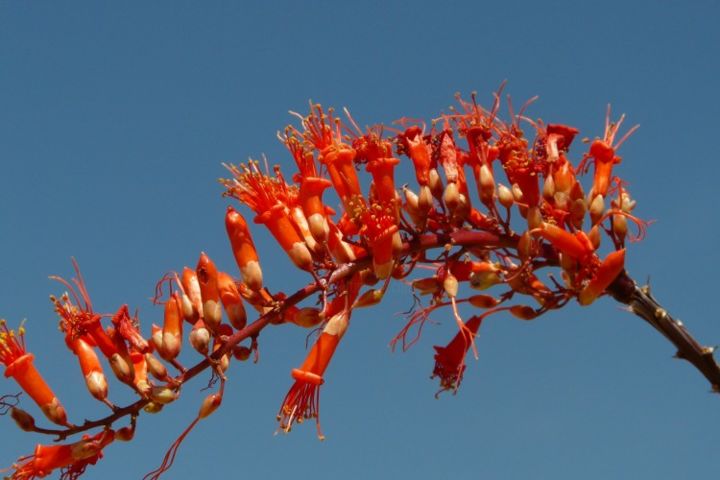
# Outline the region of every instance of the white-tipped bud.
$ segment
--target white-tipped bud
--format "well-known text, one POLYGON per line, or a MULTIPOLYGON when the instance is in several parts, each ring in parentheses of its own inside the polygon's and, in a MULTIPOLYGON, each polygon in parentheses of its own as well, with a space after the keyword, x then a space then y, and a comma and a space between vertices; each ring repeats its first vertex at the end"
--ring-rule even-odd
POLYGON ((230 362, 230 358, 228 354, 223 354, 220 358, 217 363, 217 367, 220 372, 223 373, 227 371, 229 367, 230 362))
MULTIPOLYGON (((219 301, 212 300, 208 300, 203 303, 204 320, 205 324, 212 329, 216 329, 220 324, 222 320, 222 310, 221 305, 219 301)), ((164 346, 166 349, 167 347, 165 344, 164 346)))
POLYGON ((482 164, 479 173, 479 178, 480 198, 483 203, 488 204, 492 202, 495 195, 495 184, 494 177, 492 172, 487 164, 482 164))
POLYGON ((443 192, 443 188, 442 181, 439 174, 435 168, 429 170, 428 175, 428 185, 432 193, 436 198, 440 198, 443 192))
POLYGON ((65 409, 55 396, 50 403, 41 406, 41 409, 45 416, 54 423, 61 425, 68 425, 67 420, 67 415, 65 409))
POLYGON ((241 275, 244 283, 253 291, 258 291, 262 289, 263 283, 263 279, 262 270, 258 261, 253 260, 248 262, 240 268, 241 275))
POLYGON ((348 263, 353 261, 357 258, 352 248, 348 243, 341 239, 342 235, 338 232, 338 238, 337 247, 332 250, 331 253, 333 256, 337 263, 348 263))
POLYGON ((597 224, 602 217, 605 211, 605 203, 604 199, 602 195, 598 194, 594 198, 590 204, 589 210, 591 221, 593 225, 597 224))
POLYGON ((514 197, 512 192, 509 188, 502 184, 498 184, 498 199, 501 205, 505 207, 505 208, 509 208, 513 205, 514 201, 514 197))
POLYGON ((178 335, 167 332, 162 334, 163 340, 163 349, 162 351, 165 358, 169 359, 173 359, 177 357, 180 352, 182 344, 182 337, 178 335))
POLYGON ((308 217, 307 222, 308 220, 309 229, 312 235, 318 242, 323 243, 327 241, 329 234, 330 230, 328 222, 325 216, 319 213, 314 213, 308 217))
POLYGON ((203 327, 199 327, 192 330, 189 336, 189 340, 194 349, 203 355, 207 355, 209 351, 210 334, 207 328, 203 327))
POLYGON ((319 309, 310 307, 301 308, 293 318, 293 323, 304 328, 313 328, 317 326, 322 322, 323 318, 319 309))
POLYGON ((181 297, 181 305, 184 319, 192 322, 195 317, 195 311, 192 303, 190 299, 187 295, 183 293, 181 297))
POLYGON ((163 345, 163 336, 162 329, 153 324, 153 329, 151 337, 151 342, 156 350, 160 352, 164 352, 163 345))
POLYGON ((470 204, 466 196, 462 193, 458 195, 458 203, 453 213, 453 221, 460 225, 461 225, 470 213, 470 204))
POLYGON ((139 380, 135 385, 136 390, 139 394, 145 398, 147 398, 149 394, 152 387, 152 385, 146 380, 139 380))
POLYGON ((372 306, 378 304, 382 299, 384 295, 383 290, 379 289, 372 289, 363 293, 354 303, 353 308, 360 308, 372 306))
POLYGON ((312 256, 306 244, 299 242, 295 242, 292 247, 287 253, 290 258, 297 267, 303 270, 310 271, 312 268, 312 256))
POLYGON ((569 196, 566 192, 562 191, 556 191, 553 197, 554 204, 556 209, 561 210, 567 211, 569 207, 569 196))
POLYGON ((108 359, 112 370, 118 379, 122 382, 128 384, 132 384, 135 376, 134 369, 130 361, 118 353, 115 353, 108 359))
POLYGON ((414 225, 420 230, 423 229, 426 216, 426 210, 421 211, 419 204, 419 197, 411 190, 407 186, 403 186, 403 190, 405 197, 405 209, 410 216, 414 225))
POLYGON ((459 288, 458 282, 456 277, 448 272, 443 282, 443 288, 449 297, 456 297, 458 292, 458 286, 459 288))
POLYGON ((543 217, 539 207, 537 206, 533 206, 528 209, 527 216, 528 230, 534 230, 542 227, 543 223, 543 217))
POLYGON ((521 189, 518 184, 513 184, 511 188, 512 193, 514 198, 516 202, 523 202, 523 193, 521 189))
POLYGON ((409 211, 413 211, 417 212, 419 209, 419 199, 418 195, 413 192, 406 184, 403 188, 403 193, 405 197, 407 207, 409 211))
POLYGON ((163 404, 151 401, 144 406, 143 409, 146 413, 153 414, 157 413, 161 411, 163 407, 163 404))
POLYGON ((570 219, 574 227, 578 229, 582 229, 586 211, 587 211, 587 204, 583 198, 579 198, 571 201, 570 209, 570 219))
POLYGON ((376 277, 381 280, 388 278, 391 274, 394 266, 394 262, 392 259, 382 263, 377 262, 374 255, 373 257, 373 271, 376 277))
POLYGON ((163 405, 171 403, 178 398, 178 394, 172 389, 168 387, 162 386, 154 386, 151 390, 149 395, 152 401, 159 404, 163 405))
POLYGON ((543 197, 548 200, 553 198, 556 192, 554 180, 552 176, 548 176, 545 180, 543 187, 543 197))
POLYGON ((108 391, 108 387, 106 379, 103 373, 98 371, 92 371, 85 376, 86 385, 89 391, 93 397, 103 402, 107 397, 108 391))
POLYGON ((168 377, 168 372, 166 368, 162 362, 158 358, 148 352, 145 356, 145 359, 148 371, 154 377, 159 380, 164 380, 168 377))
POLYGON ((459 200, 459 190, 457 184, 454 182, 449 182, 445 188, 443 196, 443 200, 445 204, 450 211, 453 211, 457 208, 459 200))
POLYGON ((546 145, 547 159, 548 162, 552 163, 556 162, 559 158, 559 150, 557 144, 557 137, 551 135, 546 145))
POLYGON ((630 213, 634 209, 636 205, 636 201, 631 198, 628 192, 623 191, 619 198, 612 201, 613 207, 618 208, 626 213, 630 213))
POLYGON ((432 192, 429 186, 423 184, 420 188, 418 199, 418 206, 421 213, 430 211, 433 206, 433 197, 432 192))
POLYGON ((207 396, 203 401, 199 410, 198 417, 201 419, 203 419, 215 412, 222 402, 222 396, 218 393, 214 393, 207 396))
POLYGON ((234 328, 239 330, 245 327, 247 322, 247 314, 245 310, 244 306, 241 301, 240 302, 228 305, 226 308, 226 312, 230 323, 234 328))
POLYGON ((623 215, 612 215, 612 221, 613 231, 621 241, 624 240, 628 232, 627 221, 626 217, 623 215))

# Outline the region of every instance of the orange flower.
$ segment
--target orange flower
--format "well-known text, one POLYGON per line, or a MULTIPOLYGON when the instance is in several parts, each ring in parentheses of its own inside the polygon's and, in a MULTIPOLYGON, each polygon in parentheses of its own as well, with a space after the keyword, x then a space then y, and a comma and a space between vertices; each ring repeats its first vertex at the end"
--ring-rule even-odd
POLYGON ((289 187, 282 178, 273 178, 260 172, 256 162, 249 162, 247 166, 242 165, 242 170, 234 166, 226 166, 234 175, 234 180, 223 180, 228 190, 226 194, 234 197, 250 207, 257 215, 253 222, 264 224, 296 266, 307 271, 311 271, 313 266, 311 253, 300 234, 299 229, 290 215, 290 209, 296 206, 297 196, 296 187, 289 187))
POLYGON ((430 169, 435 167, 435 163, 431 157, 431 150, 429 145, 424 136, 421 128, 417 126, 411 126, 397 137, 399 148, 399 153, 404 153, 413 161, 417 182, 422 187, 428 185, 429 179, 428 177, 430 169))
POLYGON ((465 368, 465 358, 469 349, 472 345, 475 337, 485 315, 481 316, 472 316, 465 324, 465 329, 458 332, 446 346, 434 346, 436 353, 434 357, 435 361, 435 366, 433 371, 432 378, 439 377, 441 390, 437 393, 451 389, 455 393, 459 387, 462 380, 465 368), (469 333, 472 338, 468 338, 469 333))
POLYGON ((220 302, 220 297, 217 278, 218 273, 215 265, 209 257, 202 251, 196 269, 197 276, 200 288, 202 300, 203 317, 205 324, 212 329, 216 329, 220 324, 222 320, 222 312, 220 302))
POLYGON ((59 445, 37 445, 34 454, 20 459, 21 463, 16 466, 10 480, 31 480, 44 477, 50 474, 55 470, 62 469, 61 479, 75 480, 83 474, 88 465, 94 465, 102 456, 102 450, 115 439, 115 432, 111 430, 105 430, 93 436, 86 435, 79 441, 71 444, 59 445))
POLYGON ((390 276, 393 266, 393 249, 394 239, 399 230, 395 220, 394 213, 391 209, 380 204, 374 204, 362 215, 363 225, 360 233, 365 237, 372 252, 373 260, 373 268, 376 276, 380 279, 384 279, 390 276))
POLYGON ((232 277, 228 274, 224 272, 218 272, 218 287, 222 303, 228 318, 231 324, 234 328, 239 330, 245 327, 247 321, 247 317, 240 293, 232 277))
POLYGON ((63 296, 61 304, 55 297, 50 297, 54 304, 56 313, 61 317, 61 325, 64 332, 74 337, 78 336, 87 335, 93 344, 97 345, 100 350, 106 358, 110 359, 117 355, 118 351, 112 340, 102 326, 101 321, 101 316, 93 311, 92 304, 77 263, 73 258, 73 265, 78 278, 72 278, 72 284, 60 277, 52 276, 50 278, 58 281, 65 286, 75 303, 71 301, 69 296, 63 296))
POLYGON ((228 236, 230 241, 234 256, 241 273, 244 282, 252 289, 257 291, 262 288, 263 281, 262 277, 262 273, 256 249, 251 235, 244 217, 231 206, 228 206, 225 218, 225 223, 228 236))
POLYGON ((593 277, 588 283, 580 292, 578 296, 578 302, 582 305, 588 305, 604 292, 607 287, 611 284, 624 268, 625 248, 621 250, 609 253, 605 259, 599 265, 593 277))
POLYGON ((586 169, 586 162, 591 157, 594 161, 595 170, 593 184, 590 196, 591 199, 598 195, 606 195, 612 179, 612 170, 614 165, 621 162, 621 158, 615 154, 617 150, 639 127, 639 125, 633 126, 621 139, 614 143, 617 134, 625 118, 624 114, 615 122, 610 121, 611 110, 608 104, 605 123, 605 131, 603 139, 597 139, 591 144, 589 152, 583 160, 578 168, 580 170, 586 169))
POLYGON ((194 325, 198 319, 203 316, 202 299, 199 282, 195 270, 184 266, 181 278, 181 282, 183 293, 183 311, 185 320, 194 325))
POLYGON ((170 360, 175 359, 180 352, 182 345, 182 331, 183 323, 181 302, 178 292, 174 292, 166 302, 164 309, 164 321, 162 331, 162 357, 170 360))
POLYGON ((355 276, 348 286, 341 290, 328 307, 326 314, 330 315, 330 319, 326 324, 318 339, 311 349, 301 367, 291 371, 291 375, 295 381, 282 403, 278 415, 281 429, 288 433, 292 427, 293 423, 299 423, 306 419, 315 419, 319 438, 324 440, 319 421, 319 403, 320 387, 324 382, 323 376, 342 337, 347 329, 351 313, 350 307, 356 298, 360 287, 359 277, 355 276))
POLYGON ((98 357, 93 348, 81 337, 71 338, 66 336, 66 341, 70 349, 78 358, 82 372, 84 376, 87 388, 91 395, 100 401, 107 403, 108 385, 101 365, 98 357))
POLYGON ((5 377, 13 377, 19 385, 33 400, 40 408, 48 419, 54 423, 65 426, 71 426, 68 422, 65 410, 53 392, 33 364, 34 355, 27 353, 24 336, 25 330, 23 326, 19 327, 18 334, 8 328, 5 320, 0 320, 0 361, 5 367, 5 377))
POLYGON ((300 172, 292 178, 300 184, 298 201, 309 225, 309 230, 316 241, 323 243, 327 241, 329 233, 327 214, 327 207, 323 204, 322 195, 326 188, 333 186, 330 181, 318 175, 313 153, 304 148, 298 137, 300 133, 288 126, 284 137, 280 137, 292 155, 300 172))
POLYGON ((331 182, 342 202, 346 212, 355 221, 364 209, 365 203, 355 168, 356 149, 343 142, 341 131, 341 124, 338 118, 334 118, 332 110, 326 115, 321 106, 316 104, 311 106, 311 113, 302 120, 305 140, 319 151, 319 161, 326 166, 331 182))

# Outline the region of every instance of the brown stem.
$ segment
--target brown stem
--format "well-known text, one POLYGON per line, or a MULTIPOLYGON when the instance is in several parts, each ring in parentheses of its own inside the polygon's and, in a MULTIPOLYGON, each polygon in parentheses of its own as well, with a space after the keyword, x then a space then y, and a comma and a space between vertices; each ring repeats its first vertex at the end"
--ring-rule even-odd
POLYGON ((677 349, 676 357, 687 360, 699 370, 707 379, 715 392, 720 392, 720 367, 714 358, 714 347, 705 347, 698 343, 680 321, 670 316, 651 294, 648 286, 640 287, 624 270, 607 289, 608 293, 621 303, 628 305, 630 311, 643 319, 667 338, 677 349))
MULTIPOLYGON (((288 297, 273 310, 262 315, 254 322, 230 336, 221 347, 211 355, 176 376, 169 384, 180 385, 198 375, 211 366, 211 362, 219 360, 222 356, 246 338, 257 336, 274 318, 286 309, 299 303, 322 289, 316 281, 300 289, 288 297)), ((513 237, 503 237, 490 233, 479 231, 467 231, 461 230, 448 235, 429 234, 420 236, 404 244, 401 256, 447 245, 455 245, 491 248, 514 244, 517 240, 513 237)), ((33 431, 44 434, 56 435, 58 440, 62 440, 72 435, 100 427, 106 427, 126 416, 137 416, 142 408, 149 403, 150 399, 141 399, 131 404, 117 409, 112 414, 97 420, 86 420, 83 424, 64 429, 50 429, 35 427, 33 431)), ((328 285, 334 284, 368 266, 371 259, 366 257, 338 267, 329 276, 328 285)))
MULTIPOLYGON (((715 391, 720 391, 720 368, 713 358, 713 348, 701 346, 680 322, 671 317, 650 294, 648 287, 640 287, 623 271, 606 291, 620 302, 629 306, 632 312, 644 319, 671 341, 678 349, 677 356, 689 361, 709 380, 715 391)), ((178 375, 170 383, 180 385, 203 372, 239 343, 247 338, 255 337, 279 314, 322 290, 318 282, 312 282, 288 297, 273 310, 262 315, 254 322, 230 336, 221 347, 211 355, 178 375)), ((400 256, 410 255, 432 249, 448 246, 461 246, 471 248, 480 248, 517 247, 518 235, 501 235, 480 231, 460 230, 449 235, 433 234, 421 235, 404 244, 400 256)), ((35 432, 58 436, 59 440, 95 428, 109 426, 125 416, 137 416, 140 411, 151 400, 141 399, 131 404, 118 409, 106 417, 66 429, 49 429, 34 427, 35 432)), ((369 265, 371 259, 366 257, 350 263, 338 266, 329 276, 327 286, 337 283, 369 265)), ((549 246, 544 246, 542 254, 546 259, 548 265, 558 265, 557 253, 549 246)))

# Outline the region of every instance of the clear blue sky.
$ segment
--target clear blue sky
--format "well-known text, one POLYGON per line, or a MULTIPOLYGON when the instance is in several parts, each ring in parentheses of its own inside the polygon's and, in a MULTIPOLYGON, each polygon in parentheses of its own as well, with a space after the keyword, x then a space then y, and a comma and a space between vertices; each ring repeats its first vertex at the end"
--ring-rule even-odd
MULTIPOLYGON (((47 275, 71 275, 70 256, 78 258, 98 310, 112 310, 125 301, 139 308, 145 327, 162 316, 149 302, 156 280, 166 271, 193 264, 204 249, 225 269, 235 271, 222 225, 226 202, 215 179, 225 174, 219 163, 265 154, 289 170, 289 159, 274 136, 289 120, 288 109, 303 111, 309 98, 327 105, 348 106, 361 123, 388 122, 402 116, 430 118, 453 102, 453 93, 477 90, 485 100, 504 78, 517 101, 540 94, 529 115, 576 126, 588 137, 600 135, 606 103, 643 126, 623 148, 622 174, 629 182, 641 216, 657 220, 644 243, 630 246, 628 270, 641 281, 650 275, 656 295, 705 342, 720 343, 720 323, 715 302, 719 243, 717 186, 720 50, 718 2, 601 2, 579 7, 576 2, 345 2, 254 2, 2 2, 0 13, 0 315, 15 323, 27 317, 28 343, 75 421, 106 413, 86 394, 76 361, 64 347, 47 295, 62 291, 47 275)), ((318 442, 311 424, 274 437, 276 411, 291 382, 289 373, 304 357, 304 331, 275 327, 261 337, 262 363, 234 365, 223 408, 188 437, 168 478, 189 479, 204 475, 258 478, 439 478, 666 479, 716 475, 720 400, 692 367, 672 358, 673 350, 657 333, 606 298, 587 309, 573 306, 529 323, 498 316, 482 326, 479 361, 470 363, 460 394, 434 399, 432 345, 447 342, 449 327, 429 327, 419 345, 405 354, 391 353, 387 343, 405 322, 395 314, 410 306, 406 292, 399 286, 379 309, 358 313, 328 373, 321 401, 326 442, 318 442)), ((141 417, 136 442, 113 446, 86 478, 135 479, 158 465, 168 445, 196 413, 202 380, 187 386, 182 400, 155 417, 141 417)), ((304 280, 274 246, 260 247, 269 285, 290 292, 304 280)), ((8 419, 1 418, 0 467, 10 464, 43 438, 19 433, 8 419)), ((113 383, 110 397, 123 404, 132 398, 113 383)), ((15 385, 3 380, 0 393, 16 391, 15 385)))

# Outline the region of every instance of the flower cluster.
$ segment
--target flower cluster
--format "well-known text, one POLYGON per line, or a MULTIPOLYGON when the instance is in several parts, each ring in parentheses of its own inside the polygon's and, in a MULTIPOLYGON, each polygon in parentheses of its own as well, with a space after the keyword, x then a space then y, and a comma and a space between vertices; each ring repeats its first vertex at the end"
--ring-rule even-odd
POLYGON ((225 166, 231 177, 221 180, 225 193, 252 212, 252 223, 264 225, 292 263, 312 280, 307 286, 290 295, 265 286, 260 257, 244 214, 229 205, 225 213, 225 228, 240 276, 220 270, 206 253, 201 253, 196 267, 169 272, 158 282, 153 302, 163 306, 163 325, 152 325, 149 336, 142 335, 138 316, 124 304, 114 313, 96 313, 78 267, 71 282, 54 276, 68 291, 51 299, 67 346, 76 357, 90 395, 113 410, 106 419, 77 426, 70 423, 63 407, 33 365, 33 356, 26 351, 23 327, 16 333, 0 323, 0 360, 22 389, 61 430, 39 429, 30 413, 0 401, 23 430, 56 434, 62 439, 95 427, 103 430, 66 445, 38 445, 33 455, 20 459, 11 478, 32 479, 60 469, 64 478, 77 478, 115 440, 131 440, 140 410, 153 414, 178 398, 184 383, 206 369, 212 372, 210 385, 220 382, 218 391, 207 396, 195 419, 173 444, 160 467, 146 476, 155 480, 170 467, 182 440, 196 423, 219 408, 231 360, 259 359, 258 336, 266 325, 290 324, 315 330, 317 335, 302 364, 291 371, 293 383, 278 410, 279 429, 286 432, 306 419, 315 419, 320 439, 319 396, 331 359, 348 329, 353 310, 380 304, 392 279, 409 284, 417 301, 406 325, 391 342, 405 349, 416 342, 428 316, 446 311, 458 330, 446 346, 435 346, 433 375, 439 378, 440 390, 457 391, 465 372, 468 352, 478 353, 475 344, 481 322, 493 314, 505 312, 528 321, 573 300, 587 306, 600 297, 624 269, 625 242, 643 237, 647 225, 632 213, 635 203, 613 169, 621 160, 616 151, 636 128, 619 137, 624 117, 611 122, 609 109, 603 136, 592 141, 575 164, 568 153, 579 131, 571 127, 527 118, 524 107, 506 121, 500 119, 501 90, 489 109, 458 97, 456 107, 429 123, 403 118, 391 126, 360 127, 346 110, 342 117, 315 104, 279 135, 297 169, 289 178, 277 167, 270 168, 267 161, 225 166), (138 394, 137 402, 122 409, 111 403, 104 362, 117 380, 138 394), (201 361, 188 369, 181 362, 185 336, 201 361), (395 172, 402 161, 413 167, 415 179, 398 186, 395 172), (130 415, 131 425, 113 431, 113 422, 130 415), (461 304, 479 311, 466 320, 460 315, 461 304), (257 312, 258 319, 248 325, 247 305, 257 312), (581 181, 585 174, 591 177, 584 187, 581 181))

